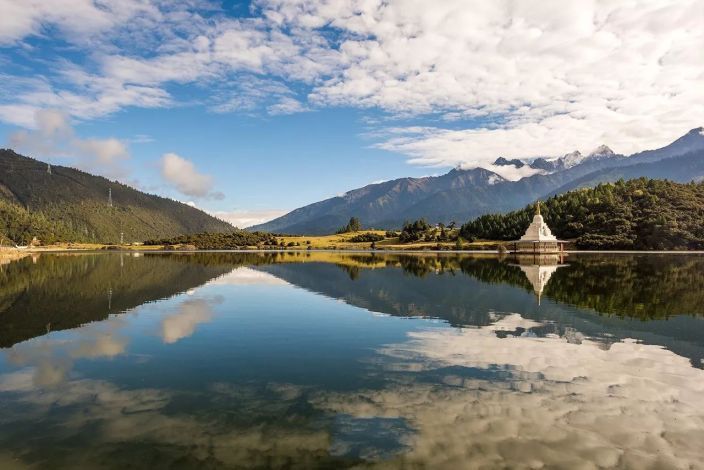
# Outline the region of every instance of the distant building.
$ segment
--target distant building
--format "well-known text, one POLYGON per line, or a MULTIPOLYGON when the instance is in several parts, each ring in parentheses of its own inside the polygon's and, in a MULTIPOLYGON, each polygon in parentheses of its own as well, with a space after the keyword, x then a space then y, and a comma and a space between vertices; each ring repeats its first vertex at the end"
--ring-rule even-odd
POLYGON ((558 240, 551 232, 540 213, 540 202, 536 203, 536 213, 532 222, 520 240, 512 242, 514 253, 534 253, 538 254, 551 253, 559 253, 564 251, 564 241, 558 240))

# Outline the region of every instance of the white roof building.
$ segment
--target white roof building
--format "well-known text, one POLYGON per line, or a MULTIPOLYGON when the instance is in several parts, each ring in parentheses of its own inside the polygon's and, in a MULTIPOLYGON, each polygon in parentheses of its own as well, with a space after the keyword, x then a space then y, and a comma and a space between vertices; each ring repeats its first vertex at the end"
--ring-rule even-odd
POLYGON ((537 208, 533 220, 524 234, 519 241, 557 241, 557 238, 552 233, 550 229, 545 222, 540 212, 540 205, 538 202, 536 206, 537 208))
POLYGON ((540 203, 536 203, 536 212, 531 223, 522 237, 518 241, 514 242, 514 252, 521 253, 554 253, 562 251, 564 242, 555 237, 548 226, 545 222, 540 212, 540 203))

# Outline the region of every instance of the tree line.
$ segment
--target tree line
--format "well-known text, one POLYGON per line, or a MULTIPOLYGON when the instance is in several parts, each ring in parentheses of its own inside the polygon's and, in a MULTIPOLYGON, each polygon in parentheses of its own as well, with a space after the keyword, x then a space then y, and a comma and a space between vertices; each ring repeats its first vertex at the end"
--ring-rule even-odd
MULTIPOLYGON (((575 240, 576 247, 586 249, 685 250, 704 249, 704 182, 683 184, 668 181, 640 178, 632 180, 601 184, 593 188, 577 190, 551 197, 541 203, 541 213, 554 234, 560 239, 575 240)), ((460 236, 470 239, 516 240, 524 233, 535 213, 535 205, 529 205, 522 209, 504 214, 487 214, 466 223, 460 228, 460 236)))

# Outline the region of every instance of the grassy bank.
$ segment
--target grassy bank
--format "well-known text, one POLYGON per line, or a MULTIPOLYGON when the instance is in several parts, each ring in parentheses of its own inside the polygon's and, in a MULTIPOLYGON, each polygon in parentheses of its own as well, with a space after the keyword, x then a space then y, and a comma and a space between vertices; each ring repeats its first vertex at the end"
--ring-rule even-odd
MULTIPOLYGON (((276 236, 277 241, 282 242, 287 249, 296 250, 307 250, 309 246, 311 250, 367 250, 372 249, 372 242, 355 242, 350 240, 361 234, 372 233, 381 236, 385 236, 386 231, 364 230, 363 231, 319 236, 276 236)), ((405 243, 401 243, 398 236, 374 242, 375 250, 434 250, 438 249, 445 250, 496 250, 502 242, 481 240, 473 242, 464 242, 459 246, 455 241, 437 242, 430 242, 420 241, 405 243)))
MULTIPOLYGON (((454 241, 440 242, 429 242, 421 241, 401 243, 398 237, 393 237, 374 242, 362 242, 352 241, 353 238, 361 234, 373 233, 382 236, 386 235, 384 231, 365 231, 319 236, 292 235, 288 236, 275 236, 277 246, 259 245, 243 246, 242 249, 261 249, 277 251, 281 250, 294 251, 323 250, 369 250, 373 249, 385 251, 459 250, 460 246, 454 241)), ((195 246, 187 244, 161 245, 111 245, 88 243, 57 243, 51 245, 32 247, 25 251, 19 252, 13 249, 6 250, 7 253, 28 253, 64 251, 89 251, 114 249, 119 250, 159 251, 172 250, 194 250, 195 246)), ((496 250, 502 242, 490 241, 476 241, 471 243, 465 242, 461 244, 461 250, 496 250)))

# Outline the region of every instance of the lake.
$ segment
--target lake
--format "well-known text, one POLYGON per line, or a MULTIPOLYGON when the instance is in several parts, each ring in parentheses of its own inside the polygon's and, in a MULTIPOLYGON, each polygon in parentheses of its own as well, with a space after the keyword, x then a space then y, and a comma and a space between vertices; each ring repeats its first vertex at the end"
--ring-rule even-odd
POLYGON ((704 468, 704 255, 571 254, 564 258, 516 258, 487 255, 286 252, 198 253, 145 253, 39 254, 0 267, 0 468, 450 468, 704 468))

